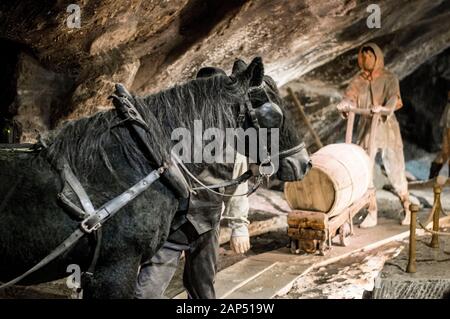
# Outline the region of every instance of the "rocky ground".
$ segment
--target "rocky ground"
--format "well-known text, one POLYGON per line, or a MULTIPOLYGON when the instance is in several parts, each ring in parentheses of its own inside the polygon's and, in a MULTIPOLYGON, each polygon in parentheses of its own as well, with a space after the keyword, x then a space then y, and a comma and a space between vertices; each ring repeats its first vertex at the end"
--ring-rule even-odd
MULTIPOLYGON (((384 267, 375 281, 375 286, 371 298, 378 299, 450 299, 450 236, 440 236, 438 241, 439 243, 438 247, 432 248, 429 246, 432 241, 431 235, 428 234, 423 236, 418 237, 416 241, 416 257, 414 265, 415 269, 415 273, 409 273, 405 272, 410 259, 408 250, 404 250, 397 256, 386 262, 384 267)), ((450 227, 445 226, 440 230, 449 233, 450 227)))
POLYGON ((382 269, 386 261, 397 255, 405 247, 405 242, 393 242, 370 251, 359 252, 326 266, 314 270, 297 280, 290 291, 285 295, 278 298, 285 299, 361 299, 368 295, 367 292, 372 291, 374 287, 374 282, 379 273, 382 269))

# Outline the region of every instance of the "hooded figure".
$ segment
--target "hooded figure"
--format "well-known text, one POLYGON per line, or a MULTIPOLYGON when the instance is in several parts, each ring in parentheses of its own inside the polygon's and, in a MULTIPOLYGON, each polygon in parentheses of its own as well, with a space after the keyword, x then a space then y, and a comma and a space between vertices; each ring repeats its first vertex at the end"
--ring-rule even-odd
MULTIPOLYGON (((381 117, 375 130, 375 144, 376 150, 381 149, 382 160, 389 180, 403 204, 405 216, 401 224, 409 224, 410 220, 408 185, 405 174, 405 165, 402 140, 399 125, 393 112, 403 106, 400 94, 398 78, 388 70, 384 68, 384 58, 381 50, 375 43, 369 43, 362 46, 358 54, 358 63, 361 70, 351 81, 344 94, 345 98, 337 107, 339 111, 344 112, 350 108, 370 109, 374 113, 380 113, 381 117)), ((357 129, 357 143, 368 152, 371 127, 371 117, 361 117, 357 129)), ((360 227, 368 227, 375 226, 377 222, 376 211, 367 216, 360 227)))

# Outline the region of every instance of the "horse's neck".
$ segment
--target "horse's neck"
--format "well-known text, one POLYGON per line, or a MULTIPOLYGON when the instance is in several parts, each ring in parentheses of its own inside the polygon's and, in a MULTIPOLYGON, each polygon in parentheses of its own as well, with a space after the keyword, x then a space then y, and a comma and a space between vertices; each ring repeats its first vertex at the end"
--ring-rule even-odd
MULTIPOLYGON (((199 138, 197 135, 201 132, 201 140, 203 141, 204 132, 211 126, 217 126, 217 128, 225 129, 226 127, 235 128, 231 123, 237 123, 239 112, 239 108, 236 104, 231 111, 223 106, 217 106, 209 104, 201 103, 203 101, 196 101, 197 103, 186 104, 182 107, 175 108, 180 114, 171 114, 174 105, 181 106, 180 101, 171 101, 165 100, 164 105, 160 105, 161 100, 157 94, 145 97, 144 99, 149 111, 154 114, 154 119, 158 122, 152 130, 160 130, 164 131, 164 137, 168 142, 166 145, 171 149, 165 150, 170 153, 177 142, 170 140, 175 129, 183 128, 188 130, 191 138, 191 144, 187 147, 192 147, 195 140, 199 138), (213 117, 202 119, 202 115, 206 117, 210 114, 217 114, 213 117), (220 114, 222 109, 225 114, 220 114), (199 131, 199 125, 201 125, 201 131, 199 131), (166 120, 167 116, 172 118, 166 120), (188 105, 191 105, 190 109, 188 105)), ((185 164, 192 173, 197 176, 203 174, 216 176, 223 179, 231 179, 233 175, 234 162, 222 164, 218 163, 195 162, 193 149, 191 148, 191 157, 190 162, 185 161, 185 164)), ((226 141, 224 140, 223 148, 224 154, 226 141)), ((223 131, 225 140, 227 133, 223 131)), ((158 141, 162 144, 166 141, 158 141)), ((149 117, 153 117, 151 113, 149 117)), ((201 151, 203 154, 203 147, 201 151)), ((209 93, 214 94, 214 92, 209 93)))

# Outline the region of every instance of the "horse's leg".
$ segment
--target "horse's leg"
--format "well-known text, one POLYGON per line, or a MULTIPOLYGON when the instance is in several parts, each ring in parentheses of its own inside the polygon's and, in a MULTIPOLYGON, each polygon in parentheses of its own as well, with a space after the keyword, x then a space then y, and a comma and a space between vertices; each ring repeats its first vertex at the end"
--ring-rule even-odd
POLYGON ((108 262, 104 262, 100 265, 97 265, 93 278, 83 281, 83 298, 92 299, 130 299, 134 297, 134 292, 136 285, 137 275, 141 259, 141 255, 123 255, 118 258, 114 258, 114 261, 108 262))

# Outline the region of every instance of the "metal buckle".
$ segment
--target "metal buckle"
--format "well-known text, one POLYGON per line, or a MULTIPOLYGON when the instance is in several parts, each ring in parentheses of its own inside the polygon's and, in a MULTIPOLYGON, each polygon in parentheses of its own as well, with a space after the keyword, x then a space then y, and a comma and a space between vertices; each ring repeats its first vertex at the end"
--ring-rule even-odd
POLYGON ((269 185, 269 181, 271 176, 275 173, 275 166, 271 160, 269 156, 268 160, 262 162, 259 166, 259 172, 262 177, 266 179, 266 184, 269 185), (268 172, 264 172, 263 169, 270 167, 272 171, 268 172))
POLYGON ((245 118, 245 114, 247 113, 243 112, 240 112, 238 116, 237 121, 236 123, 238 127, 239 127, 244 124, 245 118))
POLYGON ((85 219, 81 224, 80 226, 83 231, 88 234, 93 232, 94 231, 98 230, 101 226, 100 222, 98 222, 91 227, 89 229, 89 226, 87 224, 88 219, 85 219))
POLYGON ((97 230, 102 226, 100 222, 100 220, 90 227, 89 226, 88 224, 89 220, 95 216, 97 215, 93 215, 85 219, 81 222, 80 227, 83 231, 84 232, 89 234, 97 230))
POLYGON ((269 162, 264 162, 259 165, 259 171, 260 175, 271 177, 274 174, 275 170, 275 166, 272 161, 267 161, 269 162), (266 167, 270 167, 271 169, 271 171, 269 173, 265 172, 263 172, 263 169, 266 167))

